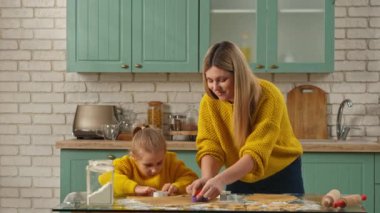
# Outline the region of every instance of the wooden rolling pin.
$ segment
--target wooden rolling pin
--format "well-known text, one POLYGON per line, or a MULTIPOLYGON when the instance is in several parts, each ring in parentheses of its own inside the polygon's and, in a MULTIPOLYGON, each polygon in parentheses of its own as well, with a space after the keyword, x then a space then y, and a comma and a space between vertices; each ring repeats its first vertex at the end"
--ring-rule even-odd
POLYGON ((333 190, 330 190, 327 194, 323 196, 321 201, 321 205, 325 207, 333 207, 334 203, 337 202, 341 195, 340 191, 336 189, 331 189, 333 190))
POLYGON ((343 208, 353 206, 357 206, 361 205, 361 202, 367 199, 367 196, 365 194, 359 195, 361 194, 354 194, 350 195, 344 196, 339 199, 335 202, 334 203, 334 208, 341 207, 339 208, 343 208))

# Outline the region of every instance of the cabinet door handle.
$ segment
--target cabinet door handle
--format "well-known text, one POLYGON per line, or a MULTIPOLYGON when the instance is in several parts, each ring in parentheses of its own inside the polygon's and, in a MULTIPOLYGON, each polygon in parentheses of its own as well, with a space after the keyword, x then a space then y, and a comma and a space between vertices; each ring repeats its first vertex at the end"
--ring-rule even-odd
POLYGON ((142 68, 143 67, 142 64, 135 64, 135 67, 138 68, 142 68))
POLYGON ((257 64, 256 67, 256 69, 263 69, 265 66, 261 64, 257 64))
POLYGON ((120 66, 123 68, 128 69, 129 67, 129 65, 128 64, 124 64, 120 66))
POLYGON ((117 158, 113 155, 108 155, 107 158, 111 160, 113 160, 117 158))
POLYGON ((270 66, 270 69, 276 69, 280 68, 276 65, 274 64, 270 66))

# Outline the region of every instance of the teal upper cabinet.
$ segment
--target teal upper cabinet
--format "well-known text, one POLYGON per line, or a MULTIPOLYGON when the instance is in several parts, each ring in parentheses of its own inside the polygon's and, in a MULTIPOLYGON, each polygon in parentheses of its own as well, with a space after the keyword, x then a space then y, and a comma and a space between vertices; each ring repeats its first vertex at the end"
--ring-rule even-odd
POLYGON ((334 0, 236 0, 232 1, 228 0, 210 0, 208 1, 201 1, 200 12, 201 21, 200 32, 201 57, 203 57, 207 49, 210 45, 223 40, 229 40, 238 44, 249 61, 254 72, 293 73, 330 72, 334 71, 334 0))
POLYGON ((67 0, 68 39, 68 71, 81 72, 198 72, 199 46, 198 38, 199 32, 199 0, 84 0, 67 0))

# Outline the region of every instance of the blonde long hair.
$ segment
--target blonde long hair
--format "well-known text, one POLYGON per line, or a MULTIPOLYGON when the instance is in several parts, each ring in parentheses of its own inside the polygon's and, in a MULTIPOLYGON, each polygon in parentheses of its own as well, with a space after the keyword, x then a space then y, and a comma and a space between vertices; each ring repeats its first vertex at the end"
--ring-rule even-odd
POLYGON ((206 72, 213 66, 214 66, 234 74, 234 103, 233 120, 235 144, 238 147, 243 146, 247 137, 253 129, 254 122, 252 116, 255 111, 261 93, 261 89, 258 78, 253 74, 243 54, 237 45, 228 41, 224 41, 216 44, 209 48, 204 59, 203 66, 203 82, 204 88, 207 94, 214 99, 218 99, 218 97, 208 88, 206 76, 206 72))

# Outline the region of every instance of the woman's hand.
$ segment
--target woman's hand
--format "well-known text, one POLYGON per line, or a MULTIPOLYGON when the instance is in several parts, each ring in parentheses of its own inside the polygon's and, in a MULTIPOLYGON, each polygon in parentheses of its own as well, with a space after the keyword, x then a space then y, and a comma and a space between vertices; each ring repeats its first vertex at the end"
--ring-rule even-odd
POLYGON ((209 200, 215 199, 218 195, 220 195, 223 190, 225 186, 225 184, 224 184, 217 175, 216 177, 209 179, 204 185, 202 189, 199 193, 196 194, 196 199, 200 199, 203 197, 209 200))
POLYGON ((186 191, 187 193, 193 195, 191 196, 195 196, 197 191, 201 189, 202 189, 203 185, 205 185, 205 183, 206 183, 208 179, 204 178, 200 178, 196 180, 186 187, 186 191))
POLYGON ((136 186, 135 189, 135 194, 138 196, 151 196, 154 194, 152 193, 158 190, 152 187, 146 186, 136 186))
POLYGON ((172 184, 171 183, 168 183, 164 184, 164 185, 161 190, 165 192, 169 192, 168 193, 169 196, 174 195, 178 192, 178 188, 172 184))

